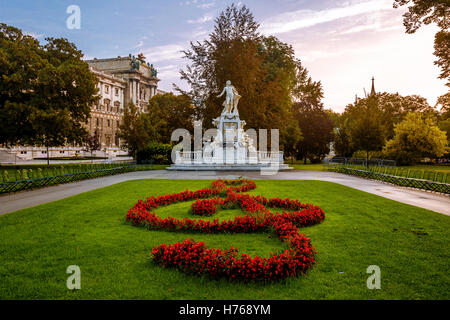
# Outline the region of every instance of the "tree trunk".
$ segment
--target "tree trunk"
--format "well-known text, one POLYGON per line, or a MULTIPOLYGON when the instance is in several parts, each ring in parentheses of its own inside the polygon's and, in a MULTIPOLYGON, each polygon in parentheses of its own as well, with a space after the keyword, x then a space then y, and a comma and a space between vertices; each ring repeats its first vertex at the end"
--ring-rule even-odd
POLYGON ((304 158, 304 163, 306 166, 307 160, 306 155, 304 158))
POLYGON ((47 152, 47 164, 49 167, 49 147, 47 144, 46 148, 47 152))

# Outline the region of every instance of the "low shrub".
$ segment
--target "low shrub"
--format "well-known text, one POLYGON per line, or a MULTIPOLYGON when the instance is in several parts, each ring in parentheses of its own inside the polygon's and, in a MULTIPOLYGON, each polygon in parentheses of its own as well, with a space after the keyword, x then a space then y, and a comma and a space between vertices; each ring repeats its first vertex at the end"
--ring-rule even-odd
POLYGON ((136 158, 137 164, 143 164, 147 163, 158 164, 171 164, 171 156, 172 146, 169 144, 151 143, 142 149, 137 151, 136 158))

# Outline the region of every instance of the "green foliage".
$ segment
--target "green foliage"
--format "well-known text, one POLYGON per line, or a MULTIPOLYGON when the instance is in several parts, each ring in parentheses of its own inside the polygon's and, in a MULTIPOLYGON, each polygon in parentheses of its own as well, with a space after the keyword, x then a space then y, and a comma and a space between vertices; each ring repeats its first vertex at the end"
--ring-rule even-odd
POLYGON ((4 170, 2 172, 2 182, 9 182, 9 178, 8 171, 4 170))
POLYGON ((149 111, 147 114, 143 114, 143 117, 148 118, 150 123, 151 123, 157 136, 157 141, 164 143, 171 143, 171 135, 173 131, 179 128, 187 129, 189 132, 193 132, 193 122, 195 110, 190 98, 185 95, 179 95, 177 96, 172 93, 165 93, 167 94, 153 96, 149 103, 149 111))
POLYGON ((291 154, 296 150, 296 143, 301 140, 299 129, 295 123, 291 108, 293 99, 299 100, 320 100, 323 94, 320 82, 315 82, 311 80, 306 69, 295 56, 293 48, 289 45, 272 36, 261 36, 258 32, 259 26, 247 6, 237 7, 233 5, 222 12, 215 21, 214 31, 210 34, 210 38, 202 43, 191 43, 191 49, 184 52, 186 58, 192 62, 185 71, 181 71, 181 79, 186 80, 190 88, 189 92, 176 88, 180 92, 188 96, 194 101, 197 119, 202 119, 205 126, 210 125, 213 118, 221 114, 223 101, 216 95, 221 91, 227 80, 230 80, 242 97, 239 103, 239 112, 241 117, 247 121, 247 128, 262 129, 280 129, 280 148, 291 154))
POLYGON ((403 21, 407 33, 415 33, 423 24, 427 25, 431 23, 436 23, 441 30, 435 35, 434 47, 435 49, 434 55, 438 58, 434 63, 442 69, 439 78, 448 80, 447 85, 450 86, 450 34, 448 30, 450 26, 450 4, 448 0, 394 0, 394 7, 396 8, 400 6, 408 5, 408 11, 403 15, 404 19, 403 21))
POLYGON ((337 118, 338 127, 335 131, 335 142, 334 147, 337 154, 341 156, 351 157, 353 153, 359 150, 366 151, 366 158, 370 152, 379 152, 387 140, 394 138, 394 126, 398 123, 405 119, 406 115, 411 112, 421 114, 428 117, 438 118, 438 114, 437 110, 429 105, 426 99, 416 95, 404 96, 383 92, 361 99, 357 99, 354 103, 347 106, 343 114, 337 118))
POLYGON ((28 180, 29 178, 27 173, 27 169, 22 169, 21 174, 21 179, 24 180, 28 180))
POLYGON ((121 124, 119 128, 118 137, 124 140, 124 142, 122 146, 128 149, 130 154, 135 158, 136 156, 136 151, 143 148, 151 141, 155 141, 157 136, 155 129, 150 120, 150 118, 139 112, 136 106, 131 102, 128 107, 125 109, 121 124))
POLYGON ((303 139, 297 143, 297 159, 304 159, 305 163, 307 158, 314 162, 319 162, 330 152, 329 145, 333 138, 333 132, 334 124, 326 112, 325 112, 321 103, 313 102, 309 104, 307 99, 293 104, 293 114, 303 135, 303 139))
POLYGON ((351 120, 349 119, 345 119, 341 122, 340 127, 336 128, 334 132, 334 148, 335 152, 338 156, 347 157, 351 157, 356 150, 356 149, 351 139, 351 135, 348 122, 351 120))
POLYGON ((444 120, 450 118, 450 92, 447 93, 439 97, 437 101, 436 106, 440 106, 440 118, 444 120))
POLYGON ((402 96, 398 94, 393 94, 385 92, 376 95, 377 112, 379 113, 383 127, 384 134, 387 139, 391 139, 394 135, 394 125, 402 121, 409 112, 420 113, 429 116, 436 117, 438 114, 437 110, 429 105, 426 99, 418 95, 402 96))
MULTIPOLYGON (((370 151, 368 155, 368 159, 372 159, 373 158, 377 159, 381 159, 385 158, 385 154, 381 151, 370 151)), ((355 151, 351 156, 351 157, 356 158, 366 158, 367 156, 367 152, 363 150, 357 150, 359 151, 355 151)))
MULTIPOLYGON (((438 78, 442 79, 447 80, 447 86, 450 86, 450 32, 443 30, 435 34, 434 49, 435 49, 434 54, 438 59, 433 63, 437 65, 441 68, 441 72, 438 78)), ((450 8, 450 3, 449 6, 450 8)))
POLYGON ((395 159, 398 164, 412 164, 424 157, 435 158, 442 156, 449 151, 446 133, 439 129, 432 119, 428 117, 424 117, 419 114, 409 113, 403 121, 395 126, 395 135, 393 139, 388 141, 383 151, 389 156, 395 159))
POLYGON ((163 144, 154 142, 149 144, 145 147, 137 151, 137 163, 139 164, 152 162, 151 163, 155 164, 171 164, 171 158, 172 146, 169 144, 163 144))
POLYGON ((378 111, 378 104, 375 96, 371 96, 366 99, 359 100, 355 105, 347 107, 346 111, 350 112, 349 131, 352 143, 356 150, 365 150, 367 158, 370 151, 378 151, 382 149, 385 141, 385 134, 383 129, 382 120, 378 111))
POLYGON ((56 146, 68 143, 80 144, 87 133, 84 124, 88 121, 91 106, 97 101, 97 77, 90 72, 88 64, 82 61, 83 54, 71 43, 64 39, 46 38, 46 42, 43 46, 36 40, 30 36, 24 35, 19 29, 0 23, 0 73, 2 77, 0 84, 0 142, 11 145, 16 143, 50 146, 56 146))

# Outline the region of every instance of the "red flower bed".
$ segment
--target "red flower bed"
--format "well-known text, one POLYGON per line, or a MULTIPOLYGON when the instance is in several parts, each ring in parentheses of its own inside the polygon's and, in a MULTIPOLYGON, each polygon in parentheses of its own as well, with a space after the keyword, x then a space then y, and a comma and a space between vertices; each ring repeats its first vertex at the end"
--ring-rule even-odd
POLYGON ((224 201, 220 198, 214 198, 210 199, 206 199, 198 200, 193 203, 191 207, 191 210, 192 214, 204 216, 210 216, 214 214, 217 210, 217 209, 223 202, 224 201))
POLYGON ((151 254, 155 260, 168 267, 176 267, 185 272, 237 279, 277 280, 297 276, 306 272, 315 262, 315 256, 316 252, 307 237, 299 233, 298 227, 309 226, 322 222, 325 217, 323 210, 319 207, 308 204, 304 204, 297 200, 283 199, 276 198, 268 199, 262 196, 253 196, 239 193, 255 189, 256 185, 253 181, 245 180, 235 180, 229 181, 217 180, 212 183, 211 187, 195 191, 188 191, 162 196, 149 198, 145 201, 140 200, 127 212, 127 221, 155 230, 182 231, 212 233, 227 232, 231 233, 264 231, 271 228, 282 242, 288 242, 288 248, 280 253, 273 254, 269 257, 252 257, 243 253, 239 254, 239 250, 232 247, 228 250, 214 249, 208 248, 203 242, 199 242, 189 239, 169 245, 164 244, 154 247, 151 254), (192 219, 188 218, 176 219, 172 217, 162 219, 150 210, 177 202, 193 200, 198 199, 191 206, 192 214, 211 216, 219 208, 231 207, 235 206, 241 208, 246 214, 227 221, 192 219), (280 213, 272 213, 265 207, 273 207, 291 210, 280 213))

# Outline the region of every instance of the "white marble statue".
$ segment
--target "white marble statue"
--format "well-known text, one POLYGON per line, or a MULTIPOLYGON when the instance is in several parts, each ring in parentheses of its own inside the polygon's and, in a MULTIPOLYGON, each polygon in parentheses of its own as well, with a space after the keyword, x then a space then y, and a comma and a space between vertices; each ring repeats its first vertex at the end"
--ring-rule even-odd
POLYGON ((220 98, 225 92, 226 94, 226 99, 223 104, 224 108, 222 112, 222 114, 238 114, 238 110, 237 107, 239 100, 241 97, 238 93, 235 87, 232 85, 230 80, 228 80, 221 94, 216 97, 220 98))

